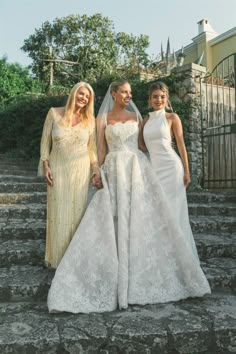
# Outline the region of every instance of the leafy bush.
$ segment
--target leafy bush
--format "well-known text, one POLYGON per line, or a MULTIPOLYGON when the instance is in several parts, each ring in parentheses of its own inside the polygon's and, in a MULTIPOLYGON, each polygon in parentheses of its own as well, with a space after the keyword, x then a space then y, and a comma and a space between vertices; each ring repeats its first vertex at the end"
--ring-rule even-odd
POLYGON ((57 107, 65 104, 66 97, 62 96, 41 96, 39 97, 26 95, 28 96, 22 96, 7 106, 4 110, 0 110, 0 153, 17 149, 19 157, 21 155, 31 158, 39 156, 39 152, 40 142, 44 121, 48 111, 53 106, 57 107))
MULTIPOLYGON (((48 110, 52 107, 56 107, 65 105, 67 97, 68 89, 60 86, 55 86, 47 95, 20 95, 10 99, 7 106, 0 108, 0 152, 17 151, 18 156, 22 155, 30 159, 34 159, 39 157, 40 140, 43 126, 48 110)), ((132 92, 134 101, 140 111, 142 117, 146 117, 149 111, 148 102, 148 89, 152 82, 148 82, 141 80, 137 77, 128 78, 132 88, 132 92)), ((95 94, 95 114, 97 114, 100 105, 111 81, 117 78, 109 77, 92 84, 95 94)), ((174 110, 180 117, 182 121, 185 135, 186 146, 188 143, 188 136, 187 132, 188 118, 190 114, 191 108, 188 104, 181 102, 174 102, 173 100, 172 105, 174 110)), ((170 94, 175 93, 174 83, 168 77, 168 82, 164 77, 164 81, 169 86, 170 94)))

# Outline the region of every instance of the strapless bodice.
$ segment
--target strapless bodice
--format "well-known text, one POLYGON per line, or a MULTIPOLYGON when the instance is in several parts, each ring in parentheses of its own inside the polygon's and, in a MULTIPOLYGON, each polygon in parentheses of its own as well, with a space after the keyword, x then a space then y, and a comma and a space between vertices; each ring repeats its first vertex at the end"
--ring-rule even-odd
POLYGON ((112 125, 108 124, 106 127, 105 134, 107 143, 109 150, 109 152, 119 151, 136 150, 138 149, 138 137, 139 131, 138 122, 129 120, 124 123, 120 122, 117 123, 112 125))

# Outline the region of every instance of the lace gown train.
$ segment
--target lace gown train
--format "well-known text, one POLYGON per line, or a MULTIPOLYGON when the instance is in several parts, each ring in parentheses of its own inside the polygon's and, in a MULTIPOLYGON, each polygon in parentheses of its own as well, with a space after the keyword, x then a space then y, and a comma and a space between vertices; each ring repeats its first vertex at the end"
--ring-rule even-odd
POLYGON ((142 304, 175 301, 188 297, 201 296, 210 292, 210 287, 197 259, 193 254, 190 246, 181 231, 173 220, 165 196, 154 172, 151 168, 150 163, 144 154, 138 150, 138 122, 127 121, 113 125, 107 125, 105 134, 109 149, 102 171, 103 188, 95 193, 75 234, 54 276, 48 296, 48 307, 50 312, 59 311, 65 311, 75 313, 81 313, 112 311, 117 308, 127 308, 128 304, 142 304))

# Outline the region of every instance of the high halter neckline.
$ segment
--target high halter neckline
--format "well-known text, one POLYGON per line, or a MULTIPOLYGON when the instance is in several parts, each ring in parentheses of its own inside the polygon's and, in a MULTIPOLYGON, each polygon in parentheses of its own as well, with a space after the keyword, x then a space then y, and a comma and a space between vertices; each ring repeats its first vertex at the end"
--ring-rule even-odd
POLYGON ((157 117, 161 116, 164 111, 165 114, 165 108, 162 108, 162 109, 150 112, 150 117, 157 117))

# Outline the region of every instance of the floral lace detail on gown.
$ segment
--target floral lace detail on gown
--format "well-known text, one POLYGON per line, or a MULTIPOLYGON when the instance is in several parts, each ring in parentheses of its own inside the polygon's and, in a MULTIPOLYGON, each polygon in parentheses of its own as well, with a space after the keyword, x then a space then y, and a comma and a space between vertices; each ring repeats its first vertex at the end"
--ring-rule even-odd
POLYGON ((196 257, 192 254, 190 246, 172 219, 163 191, 153 170, 147 158, 138 148, 138 136, 139 130, 137 122, 130 121, 107 126, 105 133, 109 151, 102 169, 103 188, 95 193, 75 234, 55 274, 48 296, 48 307, 50 312, 56 311, 81 312, 96 312, 111 311, 117 308, 127 308, 128 304, 142 304, 174 301, 191 296, 202 296, 210 291, 209 285, 196 257))

